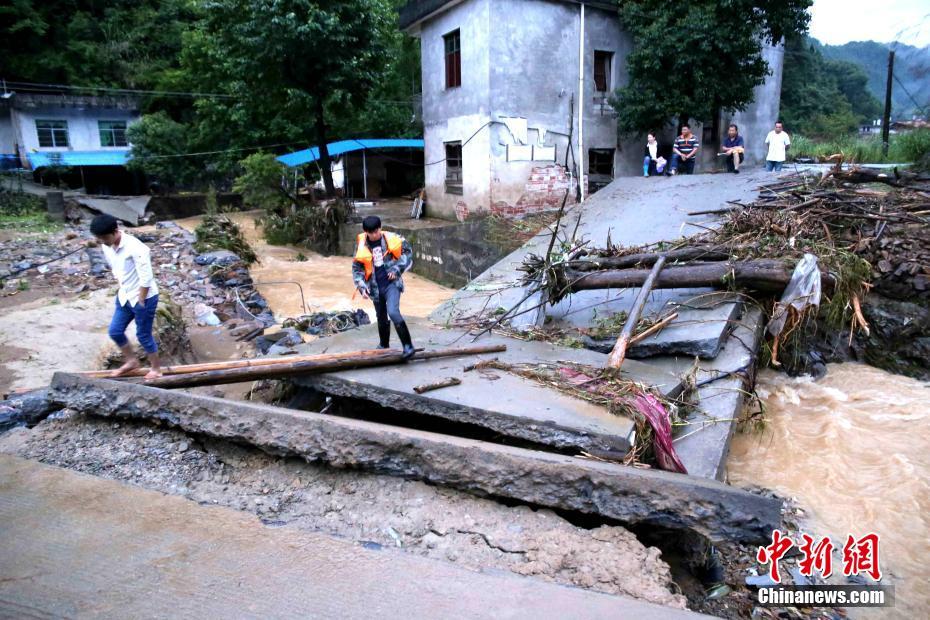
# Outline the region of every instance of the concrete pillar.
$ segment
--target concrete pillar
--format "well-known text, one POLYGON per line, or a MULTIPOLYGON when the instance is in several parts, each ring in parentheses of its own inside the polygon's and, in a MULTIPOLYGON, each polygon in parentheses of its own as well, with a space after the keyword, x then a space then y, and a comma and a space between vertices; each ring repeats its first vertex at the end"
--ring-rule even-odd
POLYGON ((61 221, 65 221, 65 212, 63 192, 59 191, 50 191, 46 193, 47 213, 52 220, 61 221))

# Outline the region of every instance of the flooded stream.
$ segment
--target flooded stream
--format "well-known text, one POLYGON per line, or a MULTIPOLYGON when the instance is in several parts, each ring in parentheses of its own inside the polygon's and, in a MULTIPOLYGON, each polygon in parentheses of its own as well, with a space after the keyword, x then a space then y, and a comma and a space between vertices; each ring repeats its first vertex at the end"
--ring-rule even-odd
POLYGON ((834 558, 834 568, 842 568, 841 549, 848 533, 858 537, 873 531, 880 535, 880 565, 887 581, 896 585, 897 603, 895 609, 851 610, 852 617, 924 618, 930 606, 930 580, 924 562, 930 553, 930 438, 928 431, 930 384, 896 375, 862 364, 831 364, 828 375, 816 383, 809 378, 792 378, 770 371, 760 372, 758 390, 766 403, 769 422, 764 433, 740 433, 734 439, 727 467, 731 483, 760 485, 797 499, 809 513, 801 528, 815 535, 831 535, 841 551, 834 558))
MULTIPOLYGON (((374 312, 371 302, 356 296, 351 277, 351 256, 322 256, 307 249, 293 246, 274 246, 266 243, 256 222, 261 211, 227 214, 240 228, 260 259, 260 263, 250 266, 251 276, 256 283, 283 282, 279 284, 256 285, 278 320, 303 314, 300 291, 295 282, 301 285, 310 312, 364 309, 374 321, 374 312), (296 259, 301 255, 307 258, 303 262, 296 259)), ((454 290, 440 285, 412 273, 404 275, 405 288, 401 308, 405 316, 424 317, 453 294, 454 290)), ((185 229, 193 231, 201 220, 200 216, 176 221, 185 229)))

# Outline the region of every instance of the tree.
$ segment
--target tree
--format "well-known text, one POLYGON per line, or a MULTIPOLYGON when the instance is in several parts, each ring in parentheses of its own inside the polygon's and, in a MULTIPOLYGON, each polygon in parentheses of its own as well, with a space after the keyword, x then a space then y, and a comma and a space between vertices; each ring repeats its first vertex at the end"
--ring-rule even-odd
POLYGON ((254 146, 270 139, 288 140, 303 139, 320 145, 320 164, 327 193, 334 194, 330 157, 326 145, 330 137, 328 119, 338 108, 357 109, 364 105, 371 90, 383 76, 388 37, 396 17, 390 0, 330 0, 323 4, 312 0, 216 0, 204 3, 202 18, 187 38, 183 65, 200 84, 209 84, 235 97, 231 99, 208 99, 197 101, 201 138, 212 138, 215 143, 224 141, 217 131, 233 131, 237 136, 256 134, 254 146), (305 120, 313 118, 312 133, 305 120))
POLYGON ((692 0, 686 3, 658 2, 651 0, 626 0, 618 4, 621 24, 632 36, 634 48, 627 58, 629 83, 617 91, 612 102, 618 113, 619 128, 624 131, 641 132, 661 127, 672 121, 686 122, 690 118, 701 120, 713 118, 721 110, 734 111, 744 109, 753 99, 753 88, 763 83, 771 68, 762 56, 763 46, 780 42, 784 36, 806 31, 812 0, 692 0))
POLYGON ((786 42, 786 62, 783 74, 781 101, 781 115, 789 131, 811 136, 835 138, 856 130, 859 124, 880 114, 881 104, 864 89, 868 78, 861 68, 849 62, 825 60, 816 45, 807 37, 790 37, 786 42))
POLYGON ((132 146, 128 167, 132 170, 138 170, 169 188, 187 184, 198 178, 202 171, 188 155, 190 128, 173 120, 164 111, 145 115, 137 122, 130 125, 127 130, 127 139, 132 146))
POLYGON ((181 44, 182 33, 193 20, 188 0, 144 0, 113 2, 99 2, 64 0, 11 0, 0 5, 0 56, 3 60, 4 76, 7 80, 89 86, 100 86, 143 89, 157 88, 176 66, 181 44))
POLYGON ((270 214, 285 216, 288 207, 298 202, 297 196, 289 191, 284 180, 287 170, 285 166, 278 162, 271 153, 259 152, 248 156, 239 163, 243 171, 236 179, 233 185, 233 191, 241 194, 246 205, 261 208, 270 214))

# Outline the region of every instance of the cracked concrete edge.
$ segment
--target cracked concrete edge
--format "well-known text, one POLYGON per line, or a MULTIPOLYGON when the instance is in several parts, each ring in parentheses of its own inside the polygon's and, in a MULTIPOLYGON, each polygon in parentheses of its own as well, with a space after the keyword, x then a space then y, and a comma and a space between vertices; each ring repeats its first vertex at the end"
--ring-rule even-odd
POLYGON ((495 431, 503 435, 557 448, 590 451, 627 453, 630 448, 628 438, 623 436, 597 433, 551 424, 532 418, 522 418, 485 409, 466 406, 409 393, 387 389, 333 375, 322 374, 297 377, 291 380, 298 385, 313 388, 326 395, 364 399, 385 407, 403 411, 410 411, 443 418, 453 422, 471 424, 495 431))
POLYGON ((780 523, 781 502, 715 481, 661 471, 643 469, 327 415, 227 400, 57 372, 52 379, 53 400, 79 412, 107 417, 161 421, 189 432, 250 444, 272 454, 298 456, 310 462, 322 462, 338 468, 354 468, 430 482, 482 496, 505 497, 527 503, 597 515, 623 522, 699 532, 715 543, 730 540, 761 544, 780 523))
MULTIPOLYGON (((709 479, 724 480, 726 472, 726 460, 739 415, 745 402, 748 379, 741 376, 729 376, 698 388, 695 402, 698 412, 688 420, 699 427, 687 430, 680 439, 675 440, 675 447, 690 475, 709 479)), ((747 306, 742 316, 728 337, 728 344, 743 347, 745 343, 751 343, 751 351, 747 351, 751 363, 757 355, 762 342, 762 334, 766 321, 760 308, 747 306)), ((703 364, 697 378, 699 381, 713 376, 712 371, 725 372, 737 370, 743 365, 718 358, 707 364, 703 364)))

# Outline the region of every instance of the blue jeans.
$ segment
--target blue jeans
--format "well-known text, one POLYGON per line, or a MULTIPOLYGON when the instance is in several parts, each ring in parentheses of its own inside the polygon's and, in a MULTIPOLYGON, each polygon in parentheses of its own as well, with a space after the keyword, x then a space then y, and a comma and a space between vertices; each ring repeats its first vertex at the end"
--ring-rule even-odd
POLYGON ((137 340, 147 353, 155 353, 159 350, 152 334, 152 330, 158 302, 158 294, 145 300, 144 306, 137 303, 128 302, 120 306, 118 295, 115 301, 115 311, 109 327, 109 337, 122 349, 128 342, 125 332, 129 324, 135 319, 137 340))
POLYGON ((390 282, 386 287, 379 287, 379 296, 375 306, 376 314, 379 325, 386 325, 389 320, 396 325, 405 321, 400 312, 399 304, 400 300, 400 292, 394 283, 390 282))
POLYGON ((765 166, 767 171, 772 172, 778 172, 782 171, 783 163, 785 163, 781 161, 766 160, 765 166))
POLYGON ((684 160, 676 153, 672 154, 670 169, 677 172, 680 168, 681 174, 693 174, 695 165, 695 161, 694 157, 684 160))

